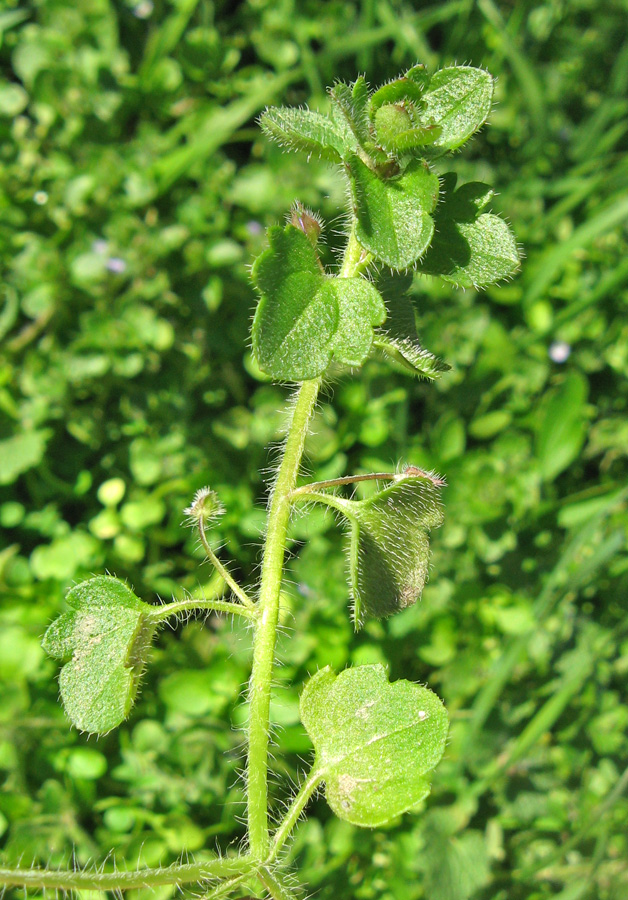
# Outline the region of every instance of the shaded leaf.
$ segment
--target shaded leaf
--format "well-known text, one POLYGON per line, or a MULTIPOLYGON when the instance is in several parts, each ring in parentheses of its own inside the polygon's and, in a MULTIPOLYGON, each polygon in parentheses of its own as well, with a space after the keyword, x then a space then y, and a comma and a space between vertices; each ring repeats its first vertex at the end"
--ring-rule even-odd
POLYGON ((455 175, 443 178, 444 195, 434 215, 436 226, 434 237, 427 253, 419 263, 419 270, 425 274, 436 275, 458 286, 476 288, 492 284, 512 275, 518 270, 520 263, 519 254, 514 236, 508 225, 497 215, 481 212, 492 198, 492 191, 485 184, 474 182, 465 184, 454 191, 455 175))
POLYGON ((491 75, 482 69, 464 66, 454 66, 437 71, 431 78, 428 87, 423 94, 423 101, 425 105, 424 122, 440 126, 441 132, 434 145, 444 150, 452 150, 458 148, 484 124, 490 112, 494 88, 494 83, 491 75))
POLYGON ((373 665, 346 669, 337 676, 327 667, 318 672, 307 684, 301 696, 300 707, 302 721, 314 745, 316 756, 314 768, 325 780, 326 800, 339 818, 362 827, 381 826, 414 807, 430 793, 430 783, 427 776, 440 760, 444 750, 448 727, 447 714, 439 698, 426 688, 404 680, 389 683, 383 665, 373 665))
POLYGON ((405 287, 401 282, 402 276, 392 278, 383 271, 377 281, 377 286, 385 302, 387 310, 387 316, 384 326, 376 330, 374 343, 387 357, 412 374, 432 379, 439 377, 442 373, 449 370, 449 366, 421 345, 417 332, 414 308, 411 300, 405 292, 412 282, 412 277, 408 276, 405 287))
POLYGON ((346 146, 342 133, 337 129, 330 118, 310 110, 281 107, 271 107, 264 112, 260 118, 260 124, 263 132, 283 146, 290 149, 302 151, 313 156, 333 162, 339 162, 354 148, 346 146))
POLYGON ((412 160, 402 175, 394 179, 384 180, 378 178, 356 155, 349 159, 349 167, 353 199, 356 212, 356 235, 360 244, 378 259, 394 269, 402 269, 413 265, 427 250, 434 232, 434 222, 431 215, 435 208, 438 199, 439 185, 437 176, 430 172, 426 164, 418 160, 412 160))
POLYGON ((69 610, 51 624, 44 637, 43 647, 50 655, 69 660, 62 668, 59 679, 61 695, 66 713, 77 728, 92 733, 106 733, 121 723, 129 713, 136 695, 139 681, 155 628, 149 617, 151 607, 136 597, 123 582, 108 576, 99 576, 75 586, 67 595, 69 610))
POLYGON ((288 224, 284 229, 275 227, 268 230, 270 247, 255 262, 252 274, 253 280, 262 295, 255 316, 252 333, 254 355, 262 371, 276 378, 297 381, 315 378, 323 373, 333 358, 340 363, 353 366, 362 364, 369 354, 373 339, 373 327, 384 322, 386 311, 382 298, 371 283, 362 278, 341 278, 326 276, 322 270, 314 249, 304 233, 288 224))
POLYGON ((334 494, 312 493, 304 496, 340 511, 349 521, 351 528, 350 561, 350 575, 354 604, 353 617, 357 628, 362 626, 366 618, 389 616, 413 604, 420 598, 427 575, 429 559, 429 533, 431 528, 438 527, 443 521, 439 484, 423 473, 399 474, 391 485, 362 501, 349 500, 334 494))

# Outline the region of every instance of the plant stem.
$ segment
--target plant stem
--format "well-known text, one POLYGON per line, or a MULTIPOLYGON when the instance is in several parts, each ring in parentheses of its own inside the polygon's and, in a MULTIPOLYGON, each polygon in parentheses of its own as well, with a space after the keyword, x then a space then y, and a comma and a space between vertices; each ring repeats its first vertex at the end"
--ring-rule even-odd
POLYGON ((198 524, 200 537, 205 551, 208 558, 233 592, 248 609, 255 609, 255 604, 235 581, 227 569, 218 558, 207 541, 203 520, 200 518, 198 524))
POLYGON ((290 511, 290 494, 294 489, 299 470, 310 419, 314 409, 320 386, 320 380, 303 382, 297 394, 283 454, 269 508, 267 532, 263 557, 259 605, 260 613, 255 634, 249 698, 249 739, 247 780, 248 794, 248 822, 250 849, 252 856, 262 861, 268 855, 269 845, 268 822, 268 759, 270 699, 285 550, 290 511))
POLYGON ((273 900, 297 900, 297 896, 276 874, 272 874, 267 868, 262 868, 257 872, 257 877, 268 893, 269 897, 273 900))
POLYGON ((201 610, 208 610, 227 613, 231 613, 253 619, 257 618, 257 612, 255 608, 251 609, 229 601, 209 599, 198 599, 190 598, 155 607, 149 614, 150 618, 155 622, 161 622, 181 612, 201 610))
POLYGON ((273 838, 271 852, 267 862, 270 863, 274 860, 292 831, 312 795, 323 779, 323 774, 317 770, 313 770, 300 788, 273 838))
POLYGON ((0 868, 0 884, 6 887, 15 886, 46 889, 73 890, 125 890, 135 888, 154 887, 160 885, 192 883, 210 879, 232 877, 255 871, 256 864, 249 856, 238 858, 224 858, 197 864, 183 864, 160 868, 147 868, 130 871, 105 872, 92 870, 16 869, 0 868))
POLYGON ((343 261, 338 277, 355 277, 367 268, 373 258, 371 254, 364 250, 357 240, 355 233, 355 227, 352 228, 344 254, 343 261))

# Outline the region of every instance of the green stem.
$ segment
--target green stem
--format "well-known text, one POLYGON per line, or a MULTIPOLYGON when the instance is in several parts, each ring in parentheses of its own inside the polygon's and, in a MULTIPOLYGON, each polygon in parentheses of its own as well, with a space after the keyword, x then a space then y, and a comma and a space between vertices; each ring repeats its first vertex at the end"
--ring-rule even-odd
POLYGON ((290 835, 312 795, 323 779, 323 774, 317 770, 313 770, 303 784, 293 800, 291 805, 276 832, 273 838, 271 852, 267 862, 270 863, 274 861, 282 847, 290 835))
POLYGON ((297 394, 283 456, 271 498, 262 567, 259 606, 260 613, 255 634, 249 700, 249 741, 247 783, 248 791, 248 818, 250 851, 255 858, 262 860, 268 855, 269 845, 268 822, 268 759, 270 699, 285 550, 290 511, 290 494, 294 489, 299 470, 310 419, 314 409, 320 386, 320 380, 303 382, 297 394))
POLYGON ((352 228, 344 254, 342 266, 339 273, 339 277, 347 278, 356 276, 366 269, 373 259, 372 255, 361 246, 358 241, 355 234, 355 227, 352 228))
POLYGON ((227 584, 242 603, 243 605, 251 610, 255 608, 255 604, 235 581, 227 569, 218 558, 207 541, 203 520, 200 518, 198 523, 200 538, 207 556, 210 561, 214 566, 227 584))
POLYGON ((232 613, 252 619, 257 618, 257 610, 248 608, 229 601, 209 599, 198 599, 190 598, 155 607, 148 615, 155 622, 161 622, 176 614, 187 611, 208 610, 227 613, 232 613))
POLYGON ((13 886, 44 889, 75 890, 123 890, 173 884, 178 885, 212 879, 238 876, 255 870, 257 864, 249 857, 217 859, 206 863, 176 865, 160 868, 147 868, 130 871, 111 872, 43 869, 16 869, 0 868, 0 884, 6 887, 13 886))
POLYGON ((272 873, 266 868, 262 868, 257 873, 257 877, 266 890, 271 900, 297 900, 297 896, 291 888, 286 885, 280 877, 272 873))
POLYGON ((312 482, 296 488, 292 493, 292 498, 295 499, 302 495, 333 487, 346 485, 365 481, 382 480, 400 481, 406 476, 396 473, 387 473, 379 472, 360 475, 354 475, 344 476, 319 482, 312 482))

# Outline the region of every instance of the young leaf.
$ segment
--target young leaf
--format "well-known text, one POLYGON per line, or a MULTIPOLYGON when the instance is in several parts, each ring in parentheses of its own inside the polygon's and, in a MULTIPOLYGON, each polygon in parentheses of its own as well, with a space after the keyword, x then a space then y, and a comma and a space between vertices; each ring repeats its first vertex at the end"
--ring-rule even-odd
POLYGON ((332 494, 315 493, 304 495, 316 502, 321 502, 341 512, 349 521, 351 528, 350 561, 350 576, 354 603, 353 616, 356 628, 360 628, 368 617, 380 618, 391 615, 413 604, 420 598, 427 575, 429 556, 429 530, 442 524, 443 516, 440 499, 439 486, 424 475, 408 474, 399 477, 394 483, 363 501, 354 501, 332 494))
POLYGON ((434 215, 436 226, 434 238, 426 255, 419 263, 419 270, 424 273, 438 276, 458 286, 467 287, 480 287, 495 283, 515 273, 520 263, 516 241, 508 225, 497 215, 482 212, 492 197, 492 192, 487 185, 477 182, 466 183, 454 192, 455 176, 446 176, 443 182, 444 195, 434 215))
POLYGON ((435 143, 436 147, 446 151, 456 149, 472 136, 485 123, 491 108, 494 86, 492 75, 481 69, 464 66, 454 66, 437 71, 431 78, 428 86, 422 97, 424 104, 423 119, 425 123, 440 126, 441 132, 435 143))
POLYGON ((353 589, 354 607, 353 615, 356 627, 360 627, 367 617, 381 617, 391 615, 413 604, 420 598, 427 575, 429 559, 429 530, 442 524, 443 516, 438 488, 425 478, 408 478, 397 482, 363 501, 347 501, 351 506, 351 520, 350 575, 353 589))
POLYGON ((435 208, 438 199, 439 187, 437 176, 429 171, 426 164, 419 160, 411 160, 403 174, 397 178, 389 180, 381 180, 356 156, 352 156, 348 161, 353 199, 356 213, 356 236, 361 245, 372 253, 374 257, 395 269, 403 269, 413 265, 427 250, 434 232, 434 222, 431 215, 435 208))
POLYGON ((316 755, 314 769, 324 778, 327 802, 338 817, 355 825, 365 827, 382 826, 414 807, 430 793, 430 782, 427 776, 439 762, 444 752, 448 728, 447 714, 441 700, 428 689, 405 680, 388 683, 385 669, 380 664, 346 669, 337 676, 328 667, 321 670, 307 683, 300 700, 301 719, 313 743, 316 755))
POLYGON ((254 263, 252 276, 261 296, 254 319, 252 332, 253 352, 262 371, 280 380, 301 381, 317 377, 325 371, 333 358, 340 363, 353 366, 361 365, 369 354, 373 340, 373 327, 382 323, 387 315, 383 300, 373 285, 361 277, 343 278, 326 276, 322 271, 315 251, 304 232, 288 224, 285 228, 273 227, 268 232, 270 246, 254 263))
POLYGON ((344 138, 329 117, 306 109, 295 109, 283 107, 271 107, 264 112, 260 118, 261 128, 268 136, 289 149, 298 150, 331 162, 341 162, 344 157, 354 149, 353 145, 347 146, 344 138))
POLYGON ((59 674, 60 691, 66 713, 77 729, 93 733, 105 733, 117 726, 126 718, 133 704, 155 628, 148 614, 152 608, 136 597, 124 583, 112 577, 98 576, 76 586, 66 596, 70 609, 48 627, 42 645, 50 655, 68 660, 59 674))
POLYGON ((384 326, 376 330, 374 343, 387 357, 412 374, 434 379, 450 369, 448 365, 422 346, 417 333, 413 303, 406 293, 412 283, 412 276, 408 275, 405 279, 400 275, 393 279, 385 271, 380 274, 377 286, 385 302, 388 314, 384 326))
POLYGON ((351 86, 343 82, 337 82, 330 91, 331 98, 341 112, 359 144, 365 148, 372 143, 372 137, 369 128, 369 121, 367 108, 368 98, 368 85, 361 75, 351 86))

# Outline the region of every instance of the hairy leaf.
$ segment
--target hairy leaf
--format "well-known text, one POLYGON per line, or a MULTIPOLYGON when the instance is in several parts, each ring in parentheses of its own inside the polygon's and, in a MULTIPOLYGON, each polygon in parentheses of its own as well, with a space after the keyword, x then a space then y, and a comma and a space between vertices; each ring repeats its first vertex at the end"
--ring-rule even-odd
POLYGON ((421 345, 417 332, 414 308, 411 300, 406 293, 413 281, 410 274, 402 284, 403 276, 391 277, 389 273, 382 272, 377 282, 377 286, 385 302, 387 310, 386 323, 375 332, 375 346, 403 369, 419 376, 434 379, 450 369, 448 365, 421 345))
POLYGON ((357 218, 356 235, 361 245, 368 250, 378 259, 394 269, 403 269, 413 265, 427 251, 434 232, 434 222, 432 217, 438 198, 439 186, 437 176, 429 171, 426 164, 418 160, 412 160, 402 175, 395 179, 381 180, 356 155, 349 158, 349 165, 352 193, 357 218))
POLYGON ((420 598, 427 575, 429 559, 429 533, 431 528, 438 527, 443 521, 439 485, 424 474, 404 474, 398 476, 394 483, 365 500, 355 501, 332 494, 319 493, 303 495, 340 511, 348 520, 351 526, 350 561, 350 575, 354 605, 353 615, 356 628, 360 628, 368 617, 380 618, 391 615, 413 604, 420 598))
POLYGON ((454 192, 455 176, 447 175, 443 181, 444 195, 434 215, 436 226, 435 235, 428 251, 419 264, 419 270, 427 274, 436 275, 461 287, 478 287, 490 285, 514 274, 520 266, 519 254, 514 236, 509 227, 500 217, 491 213, 482 212, 492 197, 492 192, 487 185, 476 182, 466 183, 454 192))
POLYGON ((300 707, 302 721, 314 745, 316 756, 314 768, 325 779, 326 800, 339 818, 362 827, 379 827, 414 807, 430 793, 430 782, 427 776, 439 762, 444 751, 448 728, 447 714, 441 700, 428 689, 405 680, 388 683, 385 669, 380 664, 346 669, 337 676, 327 667, 318 672, 307 684, 301 696, 300 707))
POLYGON ((422 96, 425 107, 423 118, 426 124, 439 125, 441 132, 434 145, 443 150, 452 150, 458 148, 476 132, 485 122, 490 112, 493 97, 494 83, 490 74, 482 69, 464 66, 454 66, 437 71, 431 78, 428 87, 422 96))
POLYGON ((44 637, 43 647, 50 655, 69 660, 62 668, 59 679, 61 695, 66 713, 78 729, 92 733, 105 733, 117 726, 126 718, 133 704, 146 657, 155 629, 149 615, 151 607, 136 597, 123 582, 108 576, 99 576, 75 586, 66 596, 70 611, 63 614, 50 625, 44 637))
POLYGON ((346 146, 342 133, 337 129, 330 118, 310 110, 281 107, 271 107, 264 112, 260 118, 260 125, 265 133, 283 146, 296 150, 333 162, 339 162, 354 148, 346 146))
POLYGON ((315 378, 323 373, 333 359, 345 365, 357 366, 363 363, 371 350, 374 326, 382 324, 386 311, 382 298, 371 283, 360 277, 346 278, 326 276, 323 272, 313 247, 303 232, 288 224, 285 228, 273 227, 268 232, 270 247, 259 256, 253 267, 252 278, 261 294, 252 329, 253 351, 261 369, 273 377, 284 380, 299 381, 315 378))

